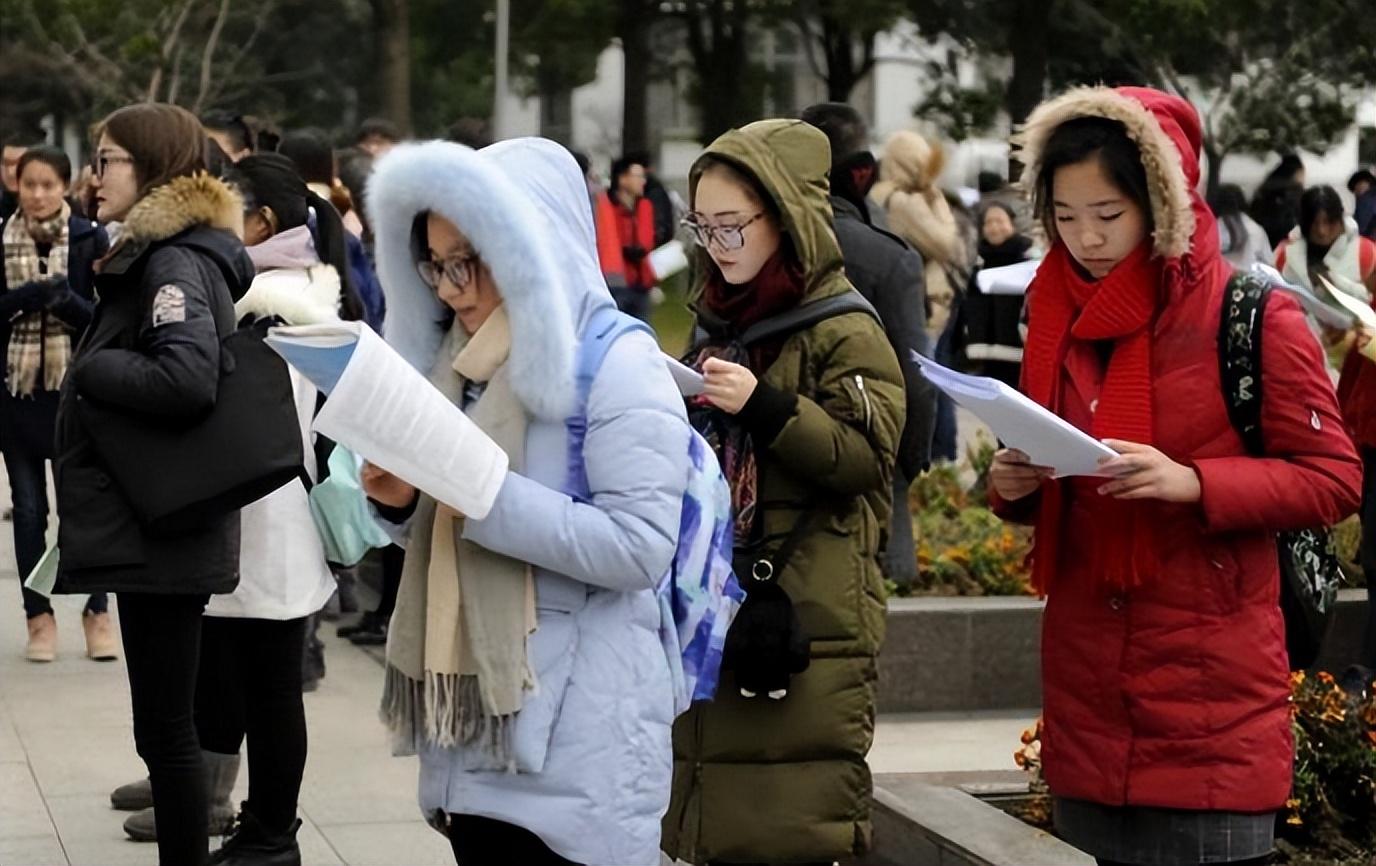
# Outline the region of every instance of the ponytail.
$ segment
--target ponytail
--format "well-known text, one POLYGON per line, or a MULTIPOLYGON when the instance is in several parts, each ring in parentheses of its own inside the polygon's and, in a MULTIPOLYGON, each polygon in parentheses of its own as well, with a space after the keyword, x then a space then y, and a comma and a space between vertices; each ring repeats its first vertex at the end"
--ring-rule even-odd
POLYGON ((318 255, 323 263, 331 265, 338 273, 341 285, 340 316, 347 321, 362 321, 365 317, 365 308, 357 288, 354 283, 348 260, 346 232, 339 213, 330 202, 322 198, 307 188, 305 198, 315 217, 314 239, 318 255))

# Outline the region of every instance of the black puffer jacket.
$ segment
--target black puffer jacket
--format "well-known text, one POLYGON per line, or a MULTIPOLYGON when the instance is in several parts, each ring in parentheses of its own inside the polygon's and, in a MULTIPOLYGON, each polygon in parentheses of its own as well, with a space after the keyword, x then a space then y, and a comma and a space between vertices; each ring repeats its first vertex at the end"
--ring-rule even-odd
MULTIPOLYGON (((237 511, 203 528, 177 535, 153 535, 144 530, 98 454, 79 407, 82 401, 165 420, 170 426, 190 423, 214 406, 220 378, 220 342, 234 327, 233 303, 249 288, 255 271, 239 239, 227 229, 239 221, 242 203, 222 183, 205 175, 177 179, 148 193, 129 213, 123 238, 95 281, 100 299, 92 322, 74 357, 63 388, 58 414, 55 469, 61 557, 57 592, 226 593, 238 583, 239 517, 237 511)), ((143 471, 158 473, 159 466, 146 466, 143 471)))
POLYGON ((856 204, 845 198, 834 195, 830 199, 835 219, 835 233, 841 249, 846 275, 858 291, 874 306, 880 317, 885 333, 897 356, 902 370, 906 395, 906 416, 897 459, 904 476, 909 479, 917 478, 929 465, 936 410, 936 394, 932 385, 922 376, 909 354, 914 351, 927 355, 924 270, 921 256, 899 237, 869 224, 856 204))
MULTIPOLYGON (((109 242, 105 231, 93 222, 73 213, 68 222, 68 245, 66 287, 54 286, 46 279, 19 286, 9 286, 4 271, 0 267, 0 357, 7 355, 11 331, 10 324, 15 316, 46 310, 71 328, 74 346, 91 321, 94 306, 93 265, 108 252, 109 242)), ((0 450, 9 451, 15 449, 52 458, 57 399, 56 392, 37 390, 33 395, 20 398, 12 397, 7 387, 0 387, 0 450)), ((1 234, 6 223, 0 223, 1 234)))

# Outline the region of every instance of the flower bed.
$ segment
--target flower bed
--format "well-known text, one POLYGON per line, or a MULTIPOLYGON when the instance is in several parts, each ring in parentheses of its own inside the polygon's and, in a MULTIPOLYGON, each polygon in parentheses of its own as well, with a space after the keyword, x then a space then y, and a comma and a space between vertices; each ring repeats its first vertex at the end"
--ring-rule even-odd
MULTIPOLYGON (((1303 671, 1292 674, 1292 722, 1296 747, 1292 795, 1277 822, 1277 864, 1300 866, 1367 866, 1376 861, 1376 683, 1347 680, 1341 683, 1325 671, 1309 677, 1303 671)), ((1029 774, 1029 796, 1005 804, 1006 811, 1036 827, 1051 832, 1051 799, 1041 775, 1041 720, 1022 735, 1022 743, 1014 753, 1014 761, 1029 774)))

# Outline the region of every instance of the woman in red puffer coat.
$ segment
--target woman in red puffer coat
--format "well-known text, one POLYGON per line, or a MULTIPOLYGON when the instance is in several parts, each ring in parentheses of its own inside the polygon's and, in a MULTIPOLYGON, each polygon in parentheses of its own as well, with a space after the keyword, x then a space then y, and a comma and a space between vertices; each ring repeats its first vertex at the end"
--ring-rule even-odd
POLYGON ((1221 382, 1218 335, 1230 267, 1221 256, 1215 220, 1194 188, 1199 180, 1200 122, 1189 102, 1153 90, 1085 88, 1044 103, 1029 119, 1022 140, 1026 179, 1053 246, 1029 291, 1029 322, 1022 381, 1028 395, 1120 452, 1101 467, 1107 477, 1054 479, 1018 452, 1000 451, 991 474, 997 506, 1006 518, 1036 523, 1033 584, 1048 597, 1043 634, 1044 766, 1061 835, 1108 864, 1244 863, 1270 855, 1274 819, 1290 791, 1292 753, 1287 665, 1274 533, 1336 522, 1358 506, 1362 467, 1343 423, 1318 345, 1293 300, 1274 293, 1266 303, 1262 332, 1262 429, 1266 456, 1250 456, 1229 420, 1221 382))

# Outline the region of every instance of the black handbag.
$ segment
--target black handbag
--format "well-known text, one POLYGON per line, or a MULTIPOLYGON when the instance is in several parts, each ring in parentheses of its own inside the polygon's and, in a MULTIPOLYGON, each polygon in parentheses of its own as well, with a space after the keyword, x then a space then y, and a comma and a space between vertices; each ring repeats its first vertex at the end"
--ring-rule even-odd
POLYGON ((261 498, 305 474, 302 436, 289 371, 284 361, 264 341, 271 319, 231 331, 221 342, 221 369, 216 402, 207 416, 186 426, 130 412, 82 398, 77 401, 82 422, 107 470, 144 528, 154 534, 175 534, 199 528, 261 498))
MULTIPOLYGON (((1331 533, 1325 526, 1278 533, 1277 546, 1281 575, 1280 604, 1285 620, 1287 650, 1292 670, 1307 669, 1316 662, 1335 612, 1337 588, 1346 581, 1331 533)), ((1224 395, 1230 420, 1252 455, 1264 455, 1261 430, 1262 382, 1262 321, 1269 289, 1265 283, 1247 274, 1236 272, 1226 288, 1219 337, 1220 363, 1224 395)))

